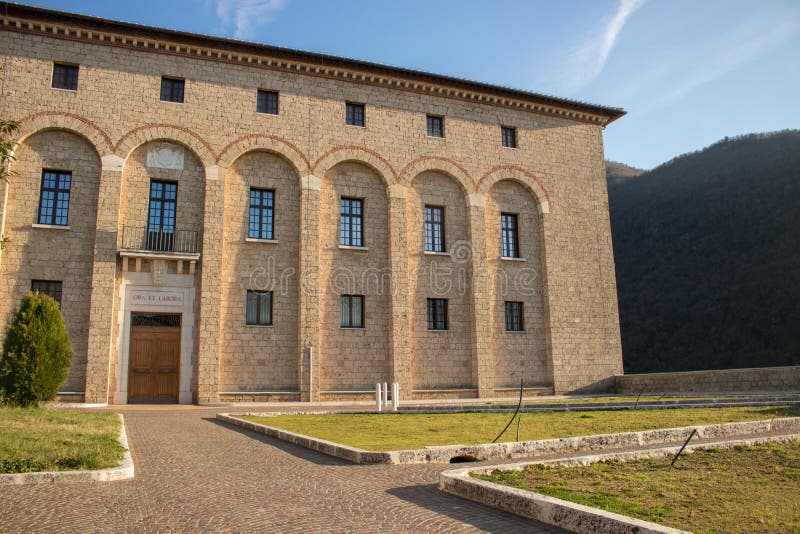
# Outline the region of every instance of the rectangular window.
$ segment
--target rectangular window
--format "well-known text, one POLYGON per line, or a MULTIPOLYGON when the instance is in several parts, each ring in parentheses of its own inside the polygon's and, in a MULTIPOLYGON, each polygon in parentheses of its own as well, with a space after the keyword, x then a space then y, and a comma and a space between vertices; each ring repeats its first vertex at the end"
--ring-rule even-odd
POLYGON ((426 205, 424 209, 424 228, 425 250, 432 252, 445 252, 444 224, 444 208, 440 206, 430 206, 426 205))
POLYGON ((71 90, 76 91, 78 87, 78 80, 79 66, 56 63, 54 63, 52 82, 52 87, 54 88, 71 90))
POLYGON ((152 180, 150 186, 150 192, 148 213, 147 244, 148 250, 161 251, 169 251, 173 250, 176 221, 177 183, 152 180))
POLYGON ((361 127, 365 126, 365 107, 363 104, 349 103, 346 103, 346 125, 362 126, 361 127))
POLYGON ((274 190, 268 190, 251 188, 250 193, 249 216, 249 226, 248 237, 254 239, 261 239, 270 240, 274 239, 273 234, 274 204, 274 190))
POLYGON ((160 98, 162 101, 184 103, 184 92, 185 80, 181 79, 162 77, 161 82, 161 91, 160 98))
POLYGON ((71 177, 71 172, 65 171, 43 170, 42 176, 38 223, 48 225, 67 226, 70 197, 71 177))
POLYGON ((342 197, 340 207, 340 244, 346 246, 364 247, 363 232, 363 200, 350 198, 342 197))
POLYGON ((364 328, 364 295, 342 295, 341 300, 341 328, 364 328))
POLYGON ((502 135, 502 146, 510 148, 517 148, 517 133, 516 128, 510 127, 501 127, 502 135))
POLYGON ((524 306, 522 302, 505 301, 505 311, 506 331, 524 331, 524 306))
POLYGON ((502 246, 502 256, 509 258, 519 258, 519 253, 518 231, 517 220, 517 215, 515 214, 501 213, 501 220, 502 246))
POLYGON ((448 303, 447 299, 429 299, 427 301, 427 316, 428 330, 448 330, 448 303))
POLYGON ((258 90, 257 95, 257 112, 278 115, 278 92, 258 90))
POLYGON ((427 135, 432 137, 436 137, 443 138, 444 134, 443 121, 444 121, 443 117, 427 115, 427 135))
POLYGON ((263 291, 247 290, 246 318, 246 325, 254 325, 267 326, 272 325, 272 291, 263 291))
POLYGON ((36 280, 31 280, 31 291, 50 296, 61 306, 62 292, 62 281, 36 280))

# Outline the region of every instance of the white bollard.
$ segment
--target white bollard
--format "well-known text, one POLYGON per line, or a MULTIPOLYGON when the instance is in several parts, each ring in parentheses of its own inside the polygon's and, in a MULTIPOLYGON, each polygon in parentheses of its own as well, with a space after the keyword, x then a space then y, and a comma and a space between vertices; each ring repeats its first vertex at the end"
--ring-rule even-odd
POLYGON ((388 386, 386 382, 384 382, 382 386, 383 390, 383 406, 387 409, 388 409, 389 403, 389 391, 388 386))
POLYGON ((382 390, 381 383, 376 383, 376 411, 381 412, 382 410, 382 390))
POLYGON ((392 395, 393 407, 393 411, 397 411, 399 406, 399 383, 395 382, 392 385, 392 395))

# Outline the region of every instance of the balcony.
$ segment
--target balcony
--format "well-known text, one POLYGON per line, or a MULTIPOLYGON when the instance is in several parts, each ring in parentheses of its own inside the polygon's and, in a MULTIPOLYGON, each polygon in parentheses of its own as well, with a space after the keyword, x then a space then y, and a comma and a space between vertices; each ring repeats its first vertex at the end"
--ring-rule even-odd
POLYGON ((173 231, 152 231, 145 227, 123 226, 121 245, 119 252, 121 257, 165 259, 187 261, 193 264, 200 258, 200 239, 198 230, 177 229, 173 231))

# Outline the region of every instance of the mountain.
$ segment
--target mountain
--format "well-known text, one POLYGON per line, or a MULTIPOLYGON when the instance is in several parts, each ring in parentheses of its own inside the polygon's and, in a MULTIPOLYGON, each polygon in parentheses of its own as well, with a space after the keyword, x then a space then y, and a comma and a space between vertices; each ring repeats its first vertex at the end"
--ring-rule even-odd
POLYGON ((643 174, 646 171, 629 166, 622 163, 611 161, 606 161, 606 175, 609 184, 617 185, 631 178, 637 177, 643 174))
POLYGON ((756 134, 724 139, 700 151, 680 156, 654 169, 634 176, 617 164, 610 164, 609 196, 619 296, 623 354, 626 372, 710 369, 800 364, 800 130, 789 130, 766 134, 756 134))

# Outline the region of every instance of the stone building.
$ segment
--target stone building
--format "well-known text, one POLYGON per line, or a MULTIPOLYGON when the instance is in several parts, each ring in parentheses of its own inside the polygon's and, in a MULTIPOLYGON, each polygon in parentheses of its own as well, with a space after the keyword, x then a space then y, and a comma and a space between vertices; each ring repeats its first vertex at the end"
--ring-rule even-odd
POLYGON ((2 329, 23 295, 33 288, 58 298, 74 345, 74 361, 62 397, 102 403, 366 399, 376 382, 399 382, 403 398, 488 397, 513 395, 522 381, 528 394, 605 390, 622 370, 615 282, 603 157, 602 131, 622 110, 388 66, 9 4, 0 18, 0 49, 4 66, 0 116, 21 122, 10 185, 2 185, 2 232, 10 239, 0 259, 0 313, 2 329))

